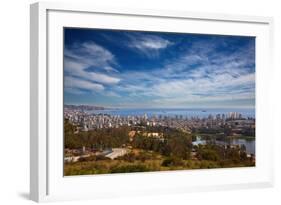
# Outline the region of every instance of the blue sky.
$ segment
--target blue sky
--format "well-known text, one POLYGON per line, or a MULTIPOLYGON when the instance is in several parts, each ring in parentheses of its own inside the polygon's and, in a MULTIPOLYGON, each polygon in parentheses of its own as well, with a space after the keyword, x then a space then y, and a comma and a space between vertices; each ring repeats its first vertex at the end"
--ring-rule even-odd
POLYGON ((255 104, 255 37, 207 35, 151 32, 126 31, 91 29, 65 28, 64 37, 64 104, 86 104, 99 105, 107 107, 123 108, 254 108, 255 104))

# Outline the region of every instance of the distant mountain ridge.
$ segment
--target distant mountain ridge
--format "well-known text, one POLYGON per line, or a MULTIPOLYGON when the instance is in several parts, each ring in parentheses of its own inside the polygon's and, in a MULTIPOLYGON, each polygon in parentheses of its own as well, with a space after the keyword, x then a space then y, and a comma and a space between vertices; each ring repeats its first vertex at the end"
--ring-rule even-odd
POLYGON ((84 110, 89 110, 87 111, 92 110, 104 110, 105 108, 101 106, 89 105, 64 105, 65 108, 71 109, 84 110))

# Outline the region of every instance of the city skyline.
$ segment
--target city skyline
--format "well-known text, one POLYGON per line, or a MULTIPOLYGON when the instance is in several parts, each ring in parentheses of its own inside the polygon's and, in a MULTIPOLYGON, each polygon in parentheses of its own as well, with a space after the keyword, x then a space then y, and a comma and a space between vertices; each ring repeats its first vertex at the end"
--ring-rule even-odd
POLYGON ((222 108, 255 108, 255 37, 206 35, 151 32, 106 30, 96 29, 85 29, 65 28, 64 69, 64 104, 84 104, 118 108, 222 108))

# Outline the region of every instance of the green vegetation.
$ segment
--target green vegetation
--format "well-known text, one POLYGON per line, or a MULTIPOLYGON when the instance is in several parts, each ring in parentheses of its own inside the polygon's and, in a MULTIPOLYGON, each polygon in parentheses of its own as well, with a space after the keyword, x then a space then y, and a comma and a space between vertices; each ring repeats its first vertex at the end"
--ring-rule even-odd
POLYGON ((166 167, 177 166, 185 166, 184 162, 181 158, 173 157, 168 157, 170 158, 166 158, 165 161, 164 159, 161 165, 162 166, 166 167))
POLYGON ((191 134, 189 134, 177 129, 164 127, 127 127, 99 129, 86 132, 77 132, 77 127, 64 120, 64 131, 65 149, 78 151, 76 152, 67 153, 65 157, 78 156, 80 157, 76 162, 65 162, 64 171, 64 175, 81 175, 100 174, 119 173, 138 172, 157 171, 217 168, 236 167, 255 166, 255 161, 253 157, 247 157, 245 146, 238 147, 222 146, 214 144, 198 145, 192 145, 192 139, 199 133, 206 138, 221 137, 222 130, 213 131, 199 130, 191 134), (124 147, 130 151, 127 154, 111 159, 102 154, 98 155, 93 154, 81 155, 82 146, 93 152, 91 153, 101 152, 107 149, 120 147, 124 147), (147 136, 147 132, 161 133, 158 137, 147 136), (133 130, 137 131, 131 140, 128 133, 133 130))
POLYGON ((149 169, 144 165, 122 165, 124 166, 120 166, 112 169, 111 172, 112 173, 121 173, 136 172, 141 172, 152 171, 149 169))
POLYGON ((142 150, 152 151, 160 153, 165 156, 176 156, 184 159, 188 159, 190 157, 191 143, 191 137, 184 133, 179 132, 178 130, 174 130, 172 133, 169 129, 169 133, 165 133, 163 140, 156 139, 154 138, 149 138, 141 135, 137 135, 131 145, 135 148, 144 149, 142 150))
POLYGON ((128 143, 129 139, 128 135, 128 131, 131 130, 127 127, 115 128, 101 129, 85 132, 83 132, 75 133, 76 127, 72 125, 67 121, 69 120, 65 120, 64 123, 64 142, 65 148, 74 149, 78 149, 84 146, 94 148, 101 149, 115 147, 120 147, 124 144, 128 143))

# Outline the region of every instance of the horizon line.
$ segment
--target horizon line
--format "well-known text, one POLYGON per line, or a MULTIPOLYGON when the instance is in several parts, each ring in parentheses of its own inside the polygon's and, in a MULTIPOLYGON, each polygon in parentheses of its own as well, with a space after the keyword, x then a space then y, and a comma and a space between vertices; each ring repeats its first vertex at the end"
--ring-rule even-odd
POLYGON ((203 109, 201 110, 208 109, 256 109, 255 106, 245 107, 127 107, 109 106, 97 105, 93 104, 73 103, 65 103, 62 105, 69 105, 82 106, 84 105, 89 106, 93 106, 106 108, 111 109, 203 109))

